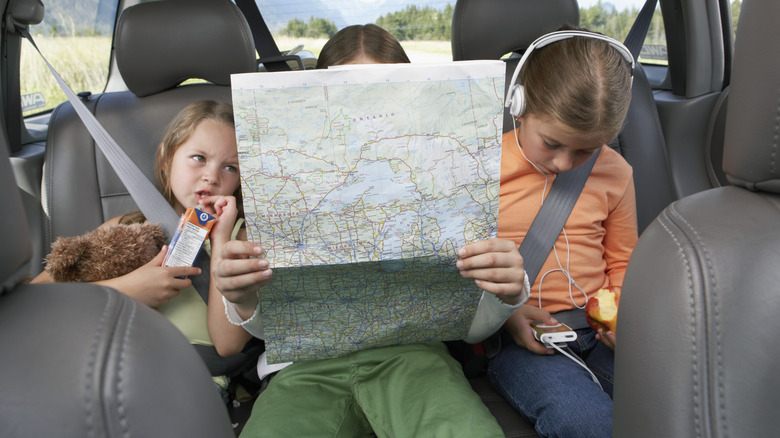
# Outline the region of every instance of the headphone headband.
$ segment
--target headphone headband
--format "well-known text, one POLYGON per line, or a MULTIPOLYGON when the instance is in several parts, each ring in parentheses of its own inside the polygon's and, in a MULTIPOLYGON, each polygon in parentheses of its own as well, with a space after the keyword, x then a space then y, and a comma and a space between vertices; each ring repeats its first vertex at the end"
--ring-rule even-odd
MULTIPOLYGON (((629 49, 622 43, 610 37, 597 33, 575 30, 566 30, 553 32, 543 35, 533 41, 525 51, 517 65, 509 84, 505 101, 505 108, 509 108, 513 103, 513 98, 517 92, 517 88, 515 83, 524 64, 527 60, 533 50, 537 49, 558 41, 575 37, 583 37, 601 40, 607 42, 619 52, 630 67, 630 79, 633 84, 633 80, 635 65, 635 60, 629 49)), ((519 112, 510 110, 514 116, 519 116, 522 112, 522 107, 519 112)), ((524 108, 524 102, 519 105, 524 108)), ((522 96, 518 99, 525 99, 522 96)), ((516 101, 514 106, 518 106, 516 101)), ((521 88, 520 92, 524 91, 521 88)))

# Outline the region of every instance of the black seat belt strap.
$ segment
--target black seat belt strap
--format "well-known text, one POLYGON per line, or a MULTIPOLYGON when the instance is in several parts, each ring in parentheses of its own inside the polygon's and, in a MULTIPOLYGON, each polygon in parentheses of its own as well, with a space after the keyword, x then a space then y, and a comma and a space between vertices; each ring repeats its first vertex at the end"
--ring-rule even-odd
POLYGON ((267 71, 290 71, 291 69, 287 62, 289 60, 296 60, 303 71, 303 63, 299 56, 283 56, 280 51, 267 25, 260 12, 255 0, 235 0, 235 2, 244 15, 251 29, 256 49, 260 57, 257 63, 262 63, 267 71))
POLYGON ((646 1, 639 13, 626 38, 624 44, 632 54, 635 60, 638 60, 639 56, 652 20, 656 6, 658 0, 646 0, 646 1))
MULTIPOLYGON (((532 286, 541 269, 548 257, 583 188, 600 153, 600 149, 582 165, 565 172, 558 174, 550 190, 527 232, 518 250, 523 257, 525 273, 528 277, 529 282, 532 286)), ((490 359, 497 354, 501 348, 502 329, 484 341, 485 356, 490 359)))
POLYGON ((586 163, 568 171, 558 174, 550 190, 519 248, 524 260, 525 271, 528 276, 530 284, 533 284, 536 278, 548 256, 580 194, 600 153, 599 149, 586 163))

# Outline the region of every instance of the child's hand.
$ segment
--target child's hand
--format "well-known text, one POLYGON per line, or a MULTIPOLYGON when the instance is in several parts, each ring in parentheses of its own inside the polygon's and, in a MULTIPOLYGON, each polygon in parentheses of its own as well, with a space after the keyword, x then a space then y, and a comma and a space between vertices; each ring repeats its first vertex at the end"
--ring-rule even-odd
POLYGON ((513 241, 505 239, 493 238, 472 243, 459 249, 458 254, 459 258, 456 265, 463 277, 474 278, 477 286, 486 291, 495 295, 504 302, 511 305, 519 303, 523 292, 524 278, 524 262, 513 241))
POLYGON ((201 200, 197 208, 214 216, 220 216, 224 208, 231 202, 234 207, 237 201, 235 197, 231 195, 214 195, 201 199, 201 200))
POLYGON ((558 323, 547 311, 531 305, 523 305, 509 317, 504 326, 507 331, 512 337, 517 344, 537 354, 553 354, 554 350, 545 346, 540 342, 535 339, 531 325, 535 321, 540 321, 545 324, 554 325, 558 323))
POLYGON ((270 281, 272 274, 269 262, 262 255, 263 251, 260 246, 251 242, 240 240, 233 240, 212 248, 211 269, 211 276, 217 288, 227 300, 235 304, 239 314, 242 318, 247 319, 251 317, 257 305, 258 299, 257 290, 270 281))
POLYGON ((98 282, 96 283, 112 287, 129 296, 153 308, 157 308, 165 304, 172 298, 178 295, 180 290, 190 286, 192 281, 187 278, 176 278, 186 276, 197 275, 201 272, 200 268, 187 266, 179 267, 161 267, 167 251, 167 246, 165 245, 154 259, 137 269, 123 276, 108 280, 98 282))
POLYGON ((614 351, 616 343, 616 336, 615 332, 609 331, 605 331, 600 328, 597 333, 596 338, 599 340, 609 348, 614 351))
POLYGON ((237 218, 238 213, 237 202, 235 197, 229 195, 227 196, 211 196, 202 200, 198 208, 218 218, 210 232, 210 238, 212 242, 212 246, 215 244, 220 245, 230 240, 232 231, 237 218))

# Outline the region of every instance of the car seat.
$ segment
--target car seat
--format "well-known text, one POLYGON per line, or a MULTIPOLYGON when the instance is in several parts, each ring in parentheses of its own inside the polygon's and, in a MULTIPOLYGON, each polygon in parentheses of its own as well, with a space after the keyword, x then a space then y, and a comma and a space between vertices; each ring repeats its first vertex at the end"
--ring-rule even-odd
POLYGON ((227 411, 206 368, 182 334, 158 313, 109 288, 83 283, 23 284, 32 256, 31 237, 19 190, 14 180, 6 144, 0 148, 0 197, 5 210, 0 217, 0 261, 0 349, 4 357, 0 363, 0 421, 3 437, 126 437, 180 436, 209 438, 234 436, 227 411))
MULTIPOLYGON (((459 0, 455 6, 452 29, 453 60, 498 59, 509 53, 513 54, 506 62, 506 81, 508 85, 522 52, 539 36, 555 30, 565 24, 575 26, 579 25, 579 8, 576 0, 459 0)), ((637 64, 634 75, 631 103, 623 130, 610 145, 620 153, 633 168, 637 205, 638 228, 640 232, 651 222, 662 209, 677 198, 672 182, 665 142, 651 88, 641 65, 637 64)), ((504 123, 504 133, 513 129, 512 116, 505 110, 504 123)))
MULTIPOLYGON (((114 43, 114 52, 118 69, 129 91, 108 92, 84 97, 85 102, 103 126, 151 181, 155 182, 153 173, 155 152, 168 124, 183 107, 194 101, 205 99, 231 101, 230 74, 256 71, 256 54, 249 27, 236 5, 227 0, 172 0, 137 4, 124 10, 118 19, 114 43), (179 84, 190 78, 203 79, 209 83, 179 84)), ((80 235, 95 228, 112 217, 138 210, 135 203, 69 103, 65 102, 55 109, 50 119, 44 166, 43 200, 45 213, 44 254, 48 254, 51 243, 58 237, 80 235)))
MULTIPOLYGON (((114 49, 117 67, 128 90, 85 96, 83 100, 106 130, 146 176, 155 183, 154 168, 155 152, 168 124, 181 109, 192 102, 204 99, 231 102, 230 74, 256 71, 256 53, 248 24, 236 5, 227 0, 167 0, 140 4, 129 7, 122 12, 117 22, 114 49), (180 84, 190 78, 205 79, 206 83, 180 84)), ((96 228, 110 218, 138 210, 136 204, 68 101, 55 108, 50 120, 44 163, 43 200, 46 215, 43 254, 48 254, 52 244, 58 237, 81 235, 96 228)), ((228 358, 221 358, 212 346, 195 346, 214 375, 235 375, 250 366, 261 348, 260 341, 251 341, 245 352, 228 358)))
POLYGON ((618 437, 743 437, 776 436, 780 427, 780 380, 777 376, 778 355, 776 334, 780 333, 780 232, 780 167, 778 163, 778 118, 780 79, 780 58, 774 55, 780 48, 780 2, 745 0, 742 6, 734 57, 724 141, 723 169, 732 185, 703 191, 686 197, 668 206, 642 235, 630 261, 625 278, 617 323, 618 345, 616 350, 613 436, 618 437))

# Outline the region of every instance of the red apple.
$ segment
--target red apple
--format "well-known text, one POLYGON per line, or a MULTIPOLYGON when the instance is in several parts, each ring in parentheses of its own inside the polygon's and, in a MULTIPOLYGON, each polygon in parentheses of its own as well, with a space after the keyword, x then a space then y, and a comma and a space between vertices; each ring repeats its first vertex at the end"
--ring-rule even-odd
POLYGON ((614 288, 613 290, 607 289, 599 289, 595 295, 589 299, 585 307, 586 320, 591 327, 597 331, 601 327, 605 332, 609 331, 616 332, 617 313, 619 300, 620 288, 614 288))

